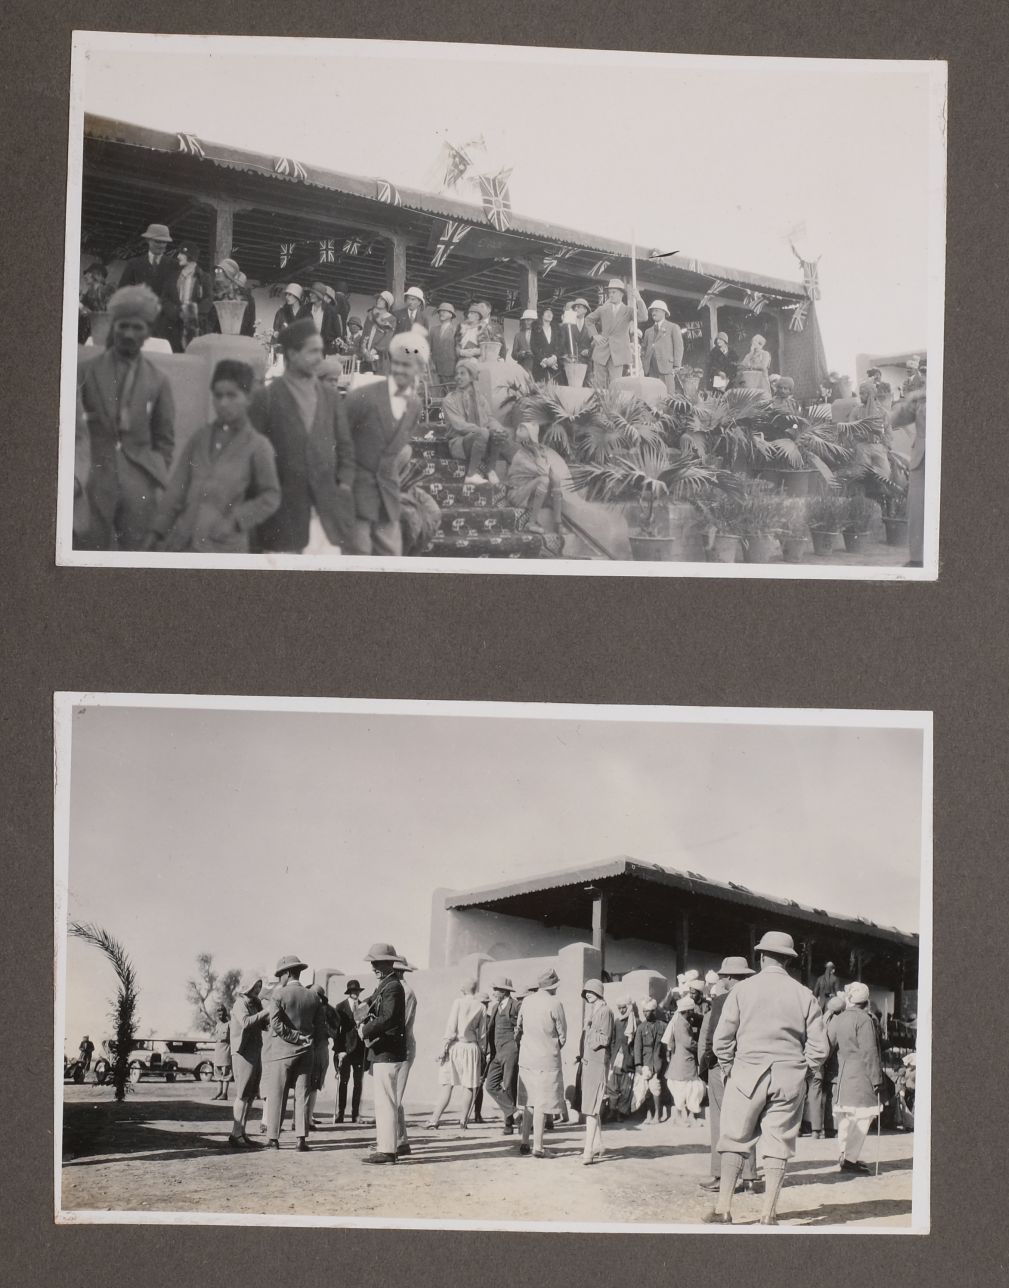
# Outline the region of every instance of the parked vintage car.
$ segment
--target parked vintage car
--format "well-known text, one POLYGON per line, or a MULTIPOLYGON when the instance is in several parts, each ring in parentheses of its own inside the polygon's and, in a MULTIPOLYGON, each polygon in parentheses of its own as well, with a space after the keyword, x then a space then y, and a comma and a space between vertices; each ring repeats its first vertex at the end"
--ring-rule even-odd
MULTIPOLYGON (((131 1081, 138 1083, 143 1076, 163 1076, 166 1082, 174 1082, 178 1066, 165 1041, 154 1038, 136 1038, 131 1043, 129 1064, 131 1081)), ((96 1082, 104 1085, 111 1077, 112 1065, 116 1052, 116 1043, 114 1039, 105 1039, 102 1043, 102 1054, 96 1061, 94 1066, 96 1082)))

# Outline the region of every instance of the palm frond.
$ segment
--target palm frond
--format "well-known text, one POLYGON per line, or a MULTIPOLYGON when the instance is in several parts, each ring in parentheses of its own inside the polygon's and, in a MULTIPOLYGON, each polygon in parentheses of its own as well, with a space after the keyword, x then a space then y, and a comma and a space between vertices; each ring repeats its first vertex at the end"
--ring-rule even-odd
POLYGON ((119 988, 112 1016, 116 1034, 112 1065, 113 1082, 116 1100, 124 1100, 129 1084, 129 1058, 136 1032, 136 1017, 139 992, 134 965, 123 946, 103 928, 93 923, 81 923, 74 921, 68 925, 68 934, 99 949, 111 964, 117 977, 119 988))

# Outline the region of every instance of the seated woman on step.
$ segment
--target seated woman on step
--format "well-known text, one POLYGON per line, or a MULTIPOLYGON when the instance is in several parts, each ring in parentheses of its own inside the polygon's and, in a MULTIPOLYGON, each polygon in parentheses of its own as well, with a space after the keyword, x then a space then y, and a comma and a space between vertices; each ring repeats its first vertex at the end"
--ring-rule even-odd
POLYGON ((513 451, 508 432, 493 416, 489 402, 477 387, 479 364, 471 359, 460 359, 456 367, 456 388, 445 397, 442 404, 442 414, 448 430, 450 452, 454 459, 467 462, 466 484, 480 483, 485 479, 495 485, 500 482, 494 467, 500 457, 509 458, 513 451))

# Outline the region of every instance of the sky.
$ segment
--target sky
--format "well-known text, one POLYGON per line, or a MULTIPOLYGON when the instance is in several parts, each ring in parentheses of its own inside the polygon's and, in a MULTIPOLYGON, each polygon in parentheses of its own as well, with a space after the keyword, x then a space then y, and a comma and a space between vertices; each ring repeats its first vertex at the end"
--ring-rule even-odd
POLYGON ((724 265, 794 280, 801 276, 786 234, 803 226, 797 245, 806 257, 819 260, 823 298, 818 308, 829 364, 853 371, 855 354, 922 350, 927 341, 929 138, 935 124, 925 63, 693 58, 462 46, 361 42, 313 42, 263 41, 270 53, 225 53, 207 37, 188 52, 90 52, 84 80, 84 106, 89 112, 430 190, 442 140, 460 144, 483 136, 488 147, 481 168, 512 167, 511 194, 516 213, 724 265), (408 108, 400 107, 404 83, 411 85, 408 108))
MULTIPOLYGON (((211 951, 220 967, 271 969, 281 954, 297 951, 311 965, 357 972, 372 941, 390 941, 420 967, 427 966, 432 895, 437 888, 466 890, 625 855, 746 885, 756 891, 914 931, 918 929, 922 760, 921 731, 404 715, 87 707, 73 712, 68 907, 71 919, 97 922, 127 945, 142 984, 140 1033, 179 1037, 190 1026, 184 986, 198 952, 211 951)), ((68 948, 67 1049, 87 1033, 104 1036, 114 987, 110 970, 96 950, 71 940, 68 948)))

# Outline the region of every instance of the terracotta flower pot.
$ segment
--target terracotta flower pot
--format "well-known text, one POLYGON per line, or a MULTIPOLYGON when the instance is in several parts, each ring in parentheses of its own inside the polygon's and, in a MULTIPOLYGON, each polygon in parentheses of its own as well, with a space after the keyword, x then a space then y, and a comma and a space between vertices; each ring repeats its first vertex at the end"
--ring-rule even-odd
POLYGON ((806 538, 802 537, 785 537, 782 541, 782 551, 784 561, 790 563, 801 563, 803 555, 806 544, 806 538))
POLYGON ((833 551, 839 532, 835 531, 828 532, 813 529, 811 533, 813 544, 814 555, 823 556, 829 555, 833 551))
POLYGON ((776 542, 775 538, 769 534, 762 533, 748 536, 742 543, 744 562, 751 563, 769 563, 773 555, 776 542))
POLYGON ((908 544, 908 520, 904 517, 888 517, 884 516, 883 521, 886 533, 886 545, 891 546, 904 546, 908 544))
POLYGON ((680 558, 682 543, 678 536, 669 536, 657 537, 638 535, 631 535, 629 539, 633 559, 640 561, 673 561, 680 558))
POLYGON ((739 537, 731 534, 719 533, 715 537, 709 551, 710 562, 731 563, 740 561, 740 554, 741 542, 739 537))
POLYGON ((846 551, 850 553, 855 553, 860 551, 864 548, 868 534, 867 532, 851 528, 844 528, 843 533, 844 543, 846 551))

